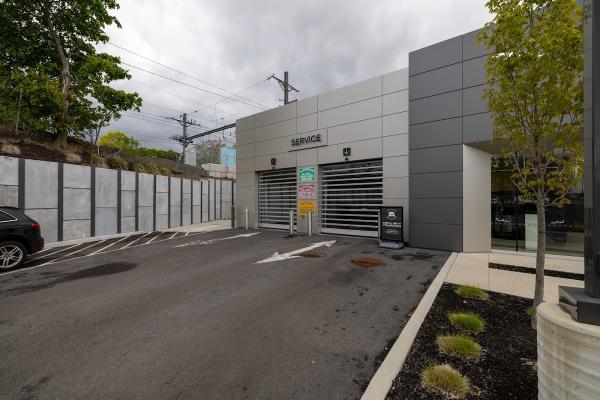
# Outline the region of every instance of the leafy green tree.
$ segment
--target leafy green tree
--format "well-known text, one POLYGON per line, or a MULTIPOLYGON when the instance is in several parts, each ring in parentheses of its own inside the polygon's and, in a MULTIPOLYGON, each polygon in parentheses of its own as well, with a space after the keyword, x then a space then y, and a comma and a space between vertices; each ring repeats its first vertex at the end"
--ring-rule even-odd
POLYGON ((0 111, 3 118, 9 118, 13 115, 18 97, 22 95, 25 100, 24 108, 33 127, 43 127, 56 133, 56 145, 65 147, 68 134, 79 134, 101 122, 107 112, 113 118, 118 118, 121 111, 141 108, 141 98, 135 93, 128 93, 108 86, 111 82, 131 77, 121 66, 119 58, 103 53, 97 53, 94 44, 108 42, 108 37, 104 31, 105 27, 113 24, 120 26, 119 21, 109 12, 118 8, 117 0, 3 0, 0 4, 0 76, 6 83, 0 86, 0 111), (102 111, 97 113, 88 112, 95 107, 102 111))
POLYGON ((134 154, 140 145, 139 141, 132 137, 121 131, 109 131, 100 137, 98 142, 99 146, 112 148, 117 150, 121 153, 134 154))
MULTIPOLYGON (((511 155, 514 172, 511 179, 524 198, 534 201, 536 205, 538 230, 537 237, 536 278, 534 301, 534 309, 543 301, 544 289, 544 271, 546 244, 546 226, 545 209, 550 206, 561 207, 570 202, 566 194, 581 183, 583 168, 583 144, 582 139, 583 117, 583 13, 574 0, 489 0, 486 5, 494 18, 480 33, 479 40, 491 50, 486 67, 488 86, 483 95, 493 116, 494 138, 502 144, 505 152, 511 155)), ((531 324, 535 328, 536 318, 534 313, 531 324)))

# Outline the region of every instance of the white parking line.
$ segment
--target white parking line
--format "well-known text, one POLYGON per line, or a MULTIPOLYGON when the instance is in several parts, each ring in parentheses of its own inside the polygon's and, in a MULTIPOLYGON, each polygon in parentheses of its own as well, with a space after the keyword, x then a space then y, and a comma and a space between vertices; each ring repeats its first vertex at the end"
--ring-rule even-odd
POLYGON ((37 255, 36 256, 46 252, 52 250, 56 249, 56 247, 47 247, 33 254, 37 255))
POLYGON ((153 236, 150 240, 143 244, 150 244, 152 242, 162 234, 164 232, 160 232, 155 236, 153 236))
MULTIPOLYGON (((67 255, 57 258, 59 259, 49 261, 41 264, 29 267, 26 267, 9 271, 0 274, 0 276, 23 272, 45 266, 53 264, 56 262, 69 261, 76 260, 87 257, 93 256, 99 253, 104 254, 110 253, 122 250, 122 248, 115 249, 111 249, 107 251, 102 251, 113 245, 131 236, 131 235, 119 239, 119 240, 110 244, 99 250, 89 254, 65 259, 63 258, 69 255, 67 255)), ((170 238, 153 241, 153 239, 161 235, 159 234, 152 239, 145 243, 135 245, 128 248, 135 248, 147 245, 151 243, 158 243, 173 239, 174 234, 170 238)), ((81 245, 82 244, 77 244, 61 250, 62 251, 81 245)), ((69 254, 74 254, 86 249, 83 248, 69 254)), ((209 233, 213 231, 207 231, 205 232, 198 232, 201 233, 209 233)), ((98 242, 94 242, 93 245, 100 243, 98 242)), ((101 242, 107 241, 106 239, 101 242)), ((92 247, 89 246, 85 248, 92 247)))
POLYGON ((178 232, 174 232, 172 236, 168 238, 171 239, 175 236, 176 236, 178 232))
POLYGON ((72 252, 53 260, 48 261, 46 264, 55 262, 59 261, 64 258, 69 256, 75 254, 92 247, 98 244, 100 244, 106 241, 106 239, 99 242, 95 242, 91 244, 90 245, 72 252))
POLYGON ((90 254, 88 255, 94 255, 103 251, 120 242, 129 237, 131 236, 125 236, 120 239, 111 243, 104 247, 98 250, 93 252, 90 254))
POLYGON ((120 249, 125 249, 129 247, 134 243, 142 239, 152 233, 153 232, 149 232, 144 235, 140 237, 137 238, 131 242, 128 243, 120 249))
MULTIPOLYGON (((30 261, 38 260, 37 259, 53 255, 59 253, 63 251, 68 250, 81 245, 81 243, 79 243, 71 246, 65 247, 67 248, 62 248, 54 252, 47 254, 42 255, 44 256, 38 257, 33 257, 28 259, 28 263, 30 261)), ((36 255, 40 253, 35 253, 35 255, 36 255)))

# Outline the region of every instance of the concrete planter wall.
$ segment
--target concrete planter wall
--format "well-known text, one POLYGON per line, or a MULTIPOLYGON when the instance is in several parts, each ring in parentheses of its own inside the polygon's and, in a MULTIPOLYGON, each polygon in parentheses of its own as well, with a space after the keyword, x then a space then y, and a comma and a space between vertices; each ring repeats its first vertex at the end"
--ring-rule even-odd
POLYGON ((235 183, 227 180, 210 179, 194 180, 78 165, 34 160, 1 156, 0 161, 0 205, 19 207, 41 224, 43 236, 48 243, 52 242, 129 232, 158 230, 220 219, 229 219, 235 183))

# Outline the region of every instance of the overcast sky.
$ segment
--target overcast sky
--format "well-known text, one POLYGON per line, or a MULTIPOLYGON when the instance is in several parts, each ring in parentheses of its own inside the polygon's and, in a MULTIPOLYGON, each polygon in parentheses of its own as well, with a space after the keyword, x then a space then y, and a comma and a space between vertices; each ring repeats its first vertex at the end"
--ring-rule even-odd
MULTIPOLYGON (((127 112, 119 121, 113 122, 109 128, 123 130, 141 140, 145 146, 178 148, 167 138, 182 131, 176 122, 165 119, 186 112, 202 126, 192 128, 193 134, 281 104, 282 92, 277 83, 265 79, 272 74, 283 77, 283 70, 289 70, 291 84, 299 90, 292 98, 304 98, 408 66, 408 52, 478 28, 490 19, 483 0, 304 0, 296 2, 276 0, 145 0, 121 0, 121 8, 115 12, 123 28, 108 27, 111 43, 173 68, 166 68, 112 45, 101 46, 100 50, 119 56, 123 62, 196 87, 189 87, 128 66, 132 79, 113 86, 140 93, 144 103, 141 114, 127 112), (205 91, 215 92, 241 101, 234 101, 205 91)), ((227 133, 224 138, 229 141, 235 138, 227 133)))

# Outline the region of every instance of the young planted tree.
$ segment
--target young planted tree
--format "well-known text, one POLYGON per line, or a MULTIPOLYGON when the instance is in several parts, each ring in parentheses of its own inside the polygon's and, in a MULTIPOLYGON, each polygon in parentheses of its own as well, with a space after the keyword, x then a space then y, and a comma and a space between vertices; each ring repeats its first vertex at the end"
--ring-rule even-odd
MULTIPOLYGON (((569 203, 568 192, 581 183, 583 168, 583 15, 575 0, 489 0, 486 5, 494 18, 479 34, 479 40, 491 50, 486 67, 488 85, 484 93, 484 97, 492 114, 494 138, 502 144, 505 153, 510 154, 514 170, 512 181, 523 197, 535 201, 537 214, 537 246, 534 309, 544 300, 544 271, 546 244, 546 225, 545 210, 549 207, 561 207, 569 203)), ((534 312, 531 325, 536 328, 536 317, 534 312)))
POLYGON ((16 87, 24 96, 27 104, 31 103, 32 119, 42 123, 56 134, 56 144, 60 147, 65 147, 69 133, 81 133, 99 122, 90 118, 90 108, 97 108, 101 111, 96 114, 101 119, 107 113, 114 118, 118 118, 123 110, 139 109, 142 99, 135 93, 129 93, 113 88, 109 85, 112 81, 131 78, 120 65, 120 59, 108 54, 96 52, 95 44, 108 42, 105 27, 113 24, 120 26, 118 20, 109 12, 118 8, 117 0, 2 0, 0 7, 0 76, 10 81, 6 86, 0 86, 0 95, 6 100, 0 103, 0 112, 14 109, 6 104, 7 99, 14 102, 16 87), (50 107, 44 105, 43 97, 51 98, 50 107), (81 126, 87 122, 90 126, 81 126), (47 94, 39 89, 45 89, 47 94))

